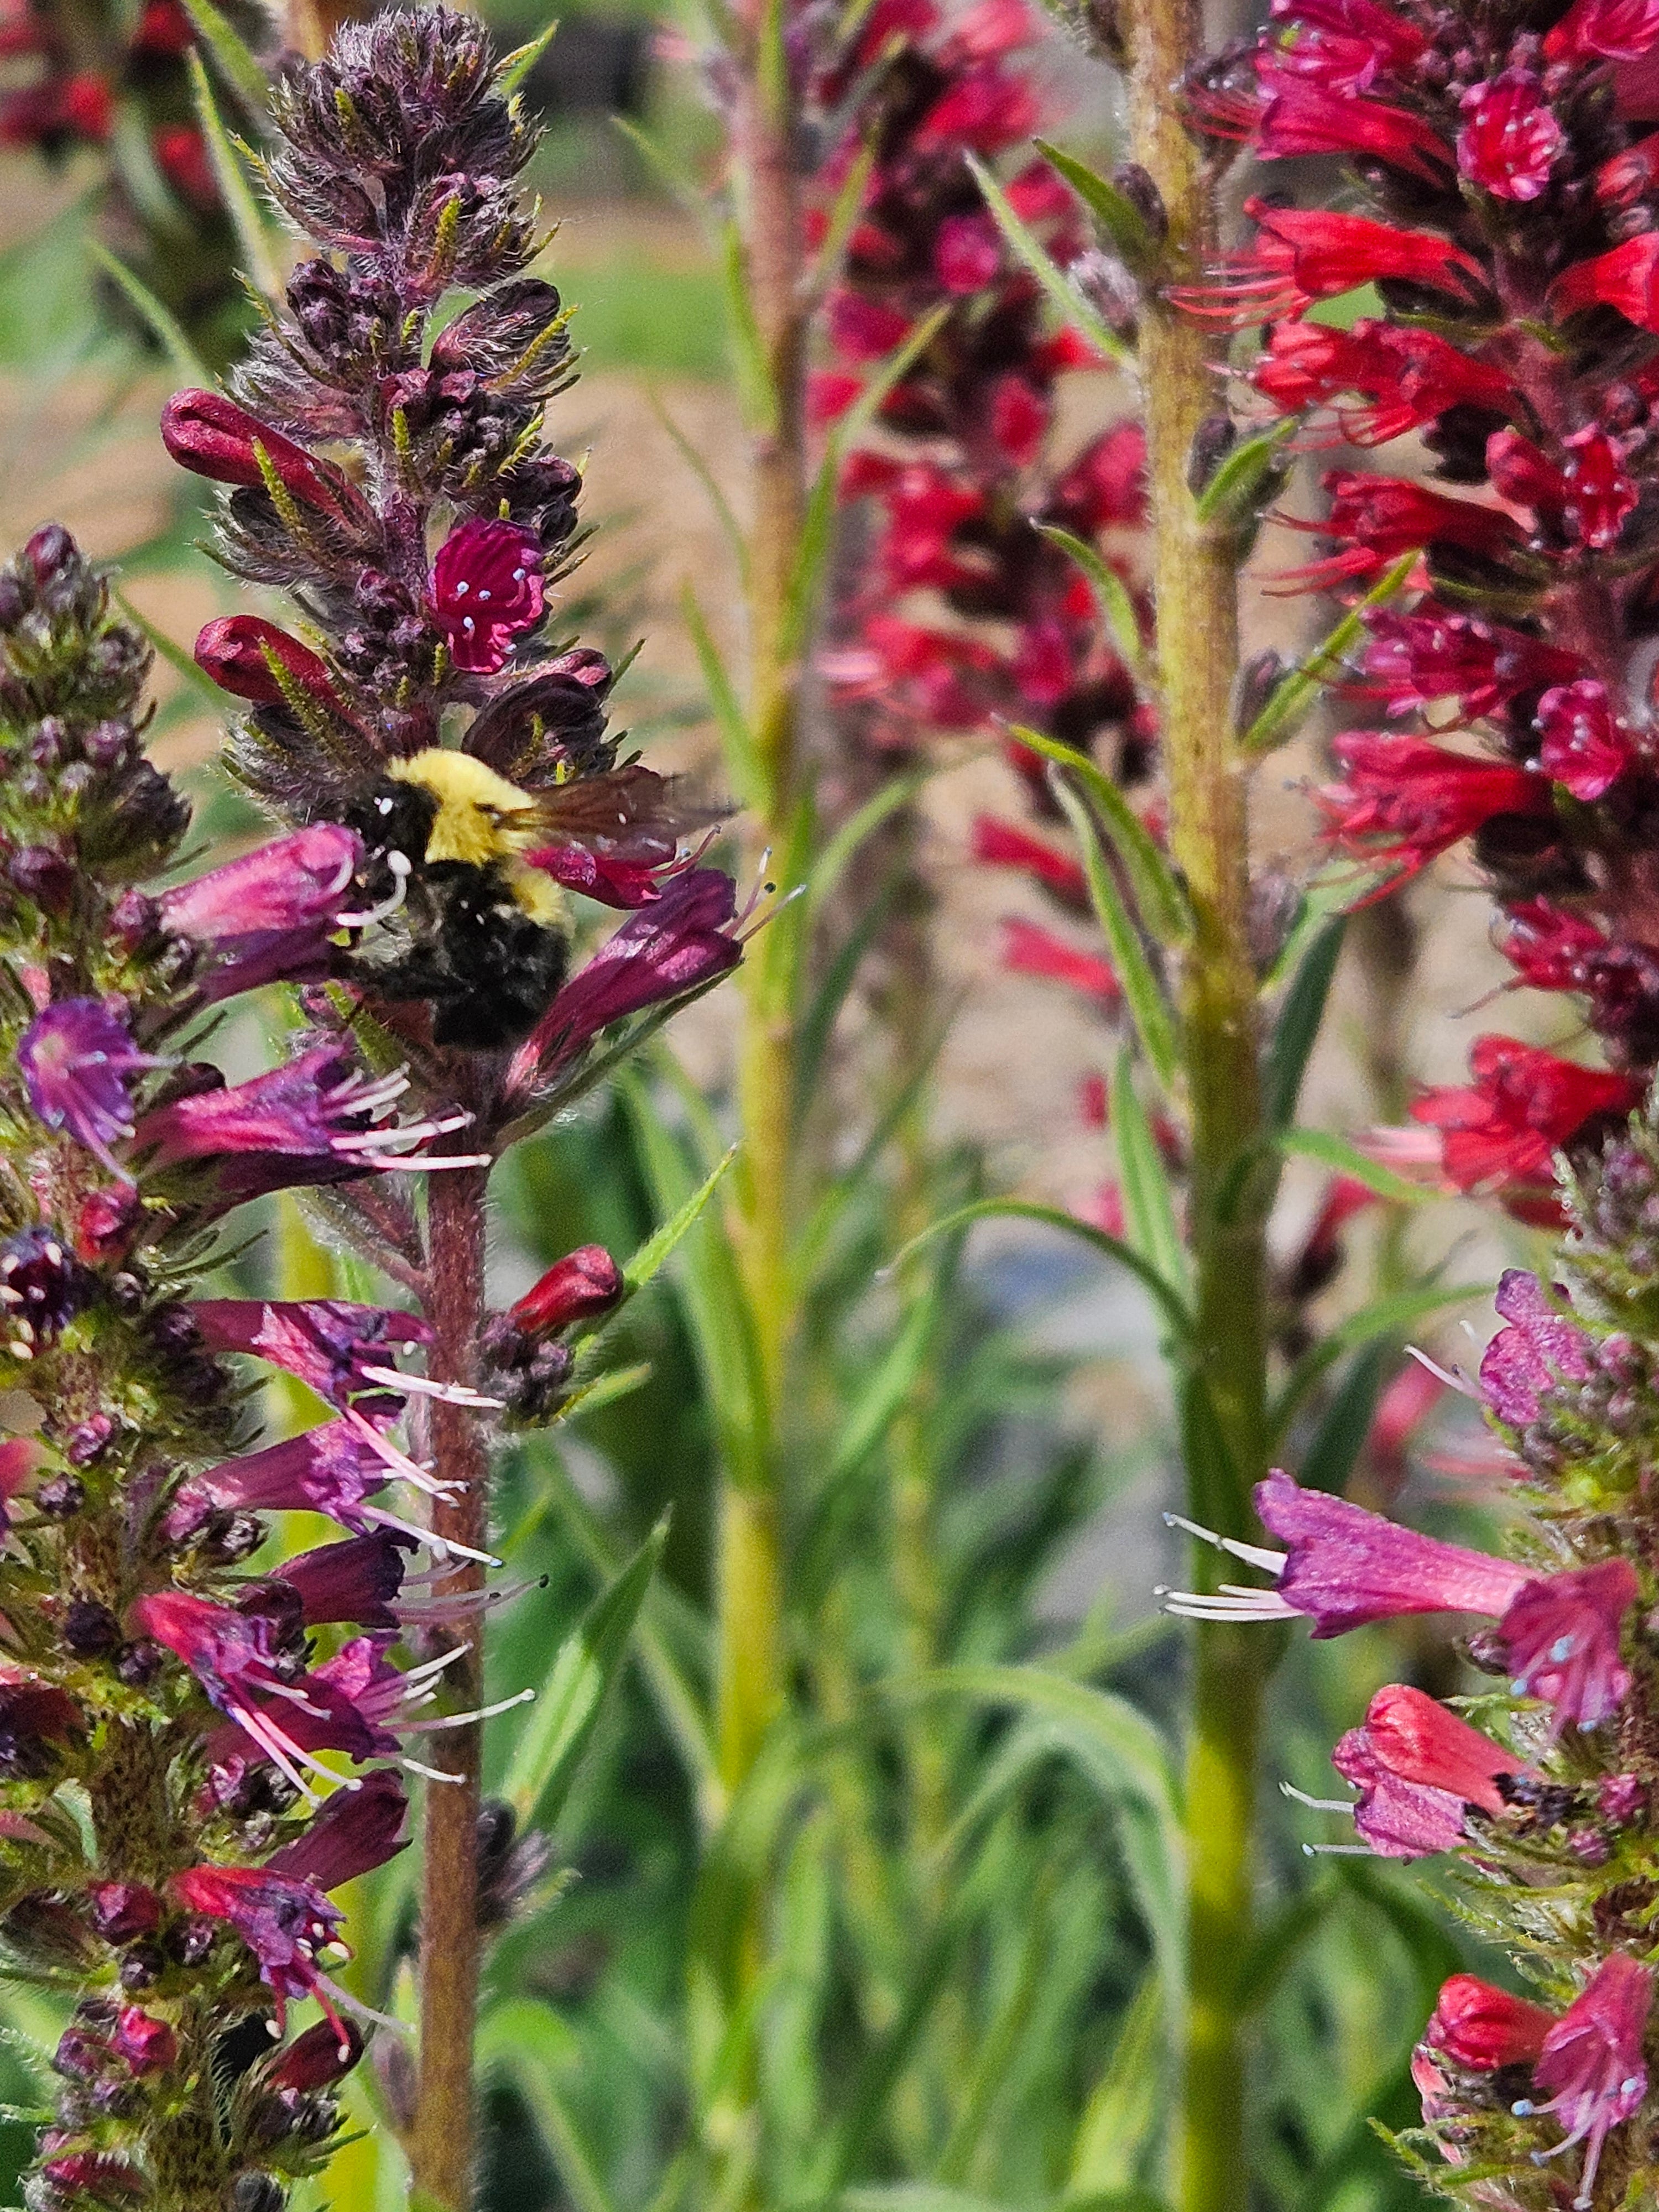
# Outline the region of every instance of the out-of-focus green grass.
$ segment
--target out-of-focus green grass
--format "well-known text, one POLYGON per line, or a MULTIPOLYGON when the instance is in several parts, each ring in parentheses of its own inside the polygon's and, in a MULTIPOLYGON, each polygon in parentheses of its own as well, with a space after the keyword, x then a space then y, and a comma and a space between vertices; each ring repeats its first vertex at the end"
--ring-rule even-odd
POLYGON ((577 309, 571 331, 587 368, 629 370, 714 380, 727 373, 719 276, 713 267, 696 261, 678 268, 635 249, 619 250, 601 263, 584 264, 560 272, 556 250, 551 266, 566 302, 577 309))

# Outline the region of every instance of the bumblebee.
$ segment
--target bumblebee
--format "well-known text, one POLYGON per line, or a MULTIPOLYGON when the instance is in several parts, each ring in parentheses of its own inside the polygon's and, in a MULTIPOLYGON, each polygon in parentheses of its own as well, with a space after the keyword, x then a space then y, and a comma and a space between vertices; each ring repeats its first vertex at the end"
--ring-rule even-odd
POLYGON ((351 974, 382 998, 430 1003, 434 1043, 477 1050, 514 1045, 530 1031, 565 978, 569 951, 568 901, 556 878, 525 856, 572 848, 648 868, 674 857, 680 830, 667 806, 665 779, 631 763, 539 792, 526 792, 471 755, 433 747, 396 763, 343 810, 343 821, 362 838, 367 856, 359 886, 376 915, 351 954, 351 974))

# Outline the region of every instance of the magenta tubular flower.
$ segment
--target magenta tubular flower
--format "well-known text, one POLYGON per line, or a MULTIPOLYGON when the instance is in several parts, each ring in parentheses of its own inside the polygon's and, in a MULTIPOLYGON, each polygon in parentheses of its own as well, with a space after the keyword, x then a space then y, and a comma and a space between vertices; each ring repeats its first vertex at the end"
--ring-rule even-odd
POLYGON ((346 1957, 338 1933, 343 1917, 313 1883, 257 1869, 201 1865, 174 1875, 167 1885, 173 1898, 188 1911, 227 1923, 258 1960, 260 1978, 273 1991, 278 2029, 285 2028, 287 2003, 294 1998, 317 1997, 345 2049, 349 2047, 328 1979, 319 1962, 324 1954, 346 1957))
POLYGON ((1453 753, 1413 738, 1358 730, 1334 738, 1331 750, 1343 774, 1343 781, 1321 788, 1316 797, 1326 820, 1325 836, 1334 848, 1355 860, 1397 869, 1401 878, 1416 874, 1434 857, 1498 817, 1536 816, 1551 811, 1550 788, 1546 778, 1524 769, 1453 753))
POLYGON ((1639 1591, 1629 1562, 1617 1557, 1549 1574, 1407 1530, 1345 1499, 1300 1488, 1288 1475, 1277 1471, 1255 1489, 1256 1510, 1266 1528, 1288 1546, 1284 1553, 1225 1540, 1221 1547, 1276 1576, 1271 1588, 1225 1585, 1212 1596, 1179 1592, 1167 1597, 1168 1609, 1195 1618, 1224 1620, 1310 1618, 1315 1638, 1332 1637, 1376 1620, 1422 1613, 1470 1613, 1494 1618, 1518 1695, 1533 1696, 1553 1707, 1559 1724, 1595 1727, 1612 1716, 1630 1691, 1631 1676, 1620 1655, 1621 1630, 1639 1591))
POLYGON ((426 1155, 413 1148, 465 1124, 466 1116, 401 1124, 389 1119, 408 1086, 405 1077, 368 1078, 343 1048, 332 1043, 313 1046, 286 1065, 239 1085, 199 1092, 148 1114, 135 1131, 134 1149, 145 1158, 146 1174, 158 1176, 188 1163, 210 1163, 220 1197, 231 1204, 264 1192, 345 1180, 362 1173, 478 1164, 474 1157, 426 1155))
POLYGON ((284 1301, 210 1300, 193 1303, 189 1313, 204 1345, 214 1353, 234 1352, 256 1356, 296 1376, 320 1397, 343 1410, 355 1403, 362 1413, 395 1411, 399 1394, 441 1395, 440 1387, 403 1374, 391 1364, 400 1347, 432 1342, 430 1325, 409 1314, 337 1300, 284 1301))
POLYGON ((211 1003, 272 981, 301 981, 328 974, 333 955, 331 943, 350 904, 350 887, 362 864, 362 847, 354 832, 335 825, 320 824, 293 833, 163 894, 158 902, 158 925, 170 936, 190 941, 204 957, 194 979, 204 1000, 211 1003))
POLYGON ((1497 1780, 1516 1771, 1521 1761, 1422 1692, 1405 1686, 1391 1685, 1375 1693, 1362 1726, 1344 1735, 1332 1753, 1332 1765, 1360 1793, 1352 1814, 1358 1835, 1381 1856, 1410 1859, 1454 1850, 1466 1841, 1465 1813, 1470 1805, 1496 1817, 1505 1807, 1497 1780))
POLYGON ((411 1536, 383 1529, 364 1535, 325 1544, 283 1561, 276 1578, 296 1595, 307 1626, 354 1623, 368 1629, 397 1630, 404 1617, 394 1607, 405 1579, 407 1554, 416 1547, 411 1536))
POLYGON ((1556 2092, 1547 2103, 1516 2105, 1516 2112, 1553 2116, 1568 2131, 1556 2151, 1564 2151, 1582 2142, 1587 2144, 1578 2193, 1573 2201, 1577 2212, 1590 2207, 1600 2160, 1608 2133, 1638 2112, 1647 2093, 1648 2075, 1642 2047, 1654 1990, 1652 1969, 1617 1951, 1603 1960, 1579 1996, 1547 2033, 1533 2070, 1538 2087, 1556 2092))
POLYGON ((167 1064, 165 1060, 137 1050, 124 1018, 96 999, 72 999, 56 1002, 36 1017, 17 1042, 17 1064, 33 1112, 49 1128, 65 1131, 115 1176, 131 1181, 130 1172, 115 1159, 109 1147, 134 1136, 134 1124, 129 1085, 135 1077, 167 1064))
POLYGON ((731 929, 736 917, 735 889, 730 878, 717 871, 696 867, 672 878, 655 902, 623 924, 560 991, 515 1058, 507 1079, 510 1091, 550 1082, 572 1065, 602 1030, 658 1004, 678 1000, 730 971, 741 959, 741 942, 731 929))
POLYGON ((530 532, 511 523, 474 519, 465 523, 445 541, 434 561, 430 590, 431 605, 455 666, 466 672, 494 674, 505 664, 515 639, 537 627, 544 610, 539 546, 530 532))
POLYGON ((1498 1419, 1511 1428, 1522 1429, 1540 1418, 1541 1397, 1559 1384, 1585 1382, 1595 1371, 1592 1340, 1561 1311, 1567 1294, 1558 1285, 1553 1300, 1536 1277, 1523 1270, 1505 1270, 1493 1303, 1507 1326, 1493 1336, 1480 1360, 1480 1383, 1487 1407, 1498 1419))

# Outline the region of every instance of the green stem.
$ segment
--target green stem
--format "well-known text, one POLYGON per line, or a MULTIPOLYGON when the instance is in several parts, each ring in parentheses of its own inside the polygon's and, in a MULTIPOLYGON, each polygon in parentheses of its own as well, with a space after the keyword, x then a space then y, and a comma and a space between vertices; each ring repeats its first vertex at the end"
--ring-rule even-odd
MULTIPOLYGON (((1249 1524, 1249 1488, 1264 1468, 1266 1182, 1236 1172, 1261 1137, 1258 989, 1248 949, 1249 840, 1244 765, 1232 740, 1230 691, 1237 661, 1236 542, 1200 525, 1187 480, 1194 434, 1218 403, 1206 329, 1152 299, 1143 314, 1141 354, 1153 520, 1153 585, 1162 652, 1163 733, 1170 791, 1170 848, 1190 895, 1196 927, 1182 967, 1182 999, 1192 1146, 1191 1225, 1198 1335, 1190 1388, 1206 1392, 1221 1455, 1189 1455, 1188 1493, 1198 1518, 1239 1532, 1249 1524)), ((1245 2048, 1236 1973, 1250 1936, 1255 1766, 1263 1680, 1273 1651, 1245 1631, 1207 1625, 1198 1631, 1188 1764, 1188 1968, 1178 2160, 1181 2212, 1237 2212, 1249 2196, 1244 2136, 1245 2048)), ((1191 281, 1214 246, 1210 180, 1180 122, 1175 88, 1203 41, 1198 0, 1136 0, 1130 22, 1133 154, 1156 182, 1170 218, 1165 282, 1191 281)))
MULTIPOLYGON (((747 1774, 784 1692, 783 1593, 779 1536, 779 1437, 793 1322, 791 1257, 794 1179, 799 933, 792 915, 763 933, 744 968, 745 1010, 738 1078, 744 1149, 737 1189, 739 1255, 757 1355, 759 1485, 729 1490, 721 1510, 717 1601, 720 1609, 720 1743, 723 1780, 733 1790, 747 1774)), ((797 848, 803 795, 798 744, 799 657, 793 648, 798 563, 807 500, 800 216, 790 96, 766 58, 769 31, 763 27, 744 57, 733 129, 749 301, 768 374, 769 404, 750 431, 754 520, 750 547, 750 718, 763 788, 759 827, 781 887, 797 848)))

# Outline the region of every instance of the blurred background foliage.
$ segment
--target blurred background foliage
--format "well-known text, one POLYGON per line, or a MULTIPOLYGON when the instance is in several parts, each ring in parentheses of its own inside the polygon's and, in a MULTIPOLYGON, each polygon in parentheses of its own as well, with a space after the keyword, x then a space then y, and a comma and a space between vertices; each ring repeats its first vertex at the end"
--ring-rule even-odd
MULTIPOLYGON (((993 2207, 1152 2212, 1166 2186, 1170 1993, 1178 1986, 1177 1635, 1153 1608, 1176 1450, 1152 1315, 1133 1288, 1045 1231, 943 1237, 891 1267, 916 1227, 1022 1177, 1042 1198, 1101 1141, 1074 1121, 1073 1077, 1105 1066, 1108 1036, 1028 982, 992 988, 983 1060, 1015 1102, 1001 1117, 948 1052, 924 1114, 927 1060, 891 1060, 846 949, 881 926, 872 898, 819 961, 817 1199, 787 1540, 796 1710, 732 1807, 721 1804, 709 1746, 711 1525, 731 1345, 730 1252, 711 1212, 617 1331, 630 1386, 502 1467, 496 1530, 515 1597, 492 1627, 491 1694, 531 1686, 592 1732, 550 1824, 550 1869, 493 1954, 483 2033, 491 2144, 480 2201, 489 2212, 993 2212, 993 2207), (745 2012, 721 2024, 735 1953, 757 1942, 766 1964, 745 2012), (626 1570, 670 1515, 656 1578, 626 1570), (763 2124, 731 2154, 752 2094, 763 2124)), ((555 433, 567 451, 593 443, 589 508, 606 526, 566 606, 569 628, 619 649, 648 629, 653 646, 618 695, 623 720, 672 763, 707 759, 706 704, 673 599, 688 573, 726 632, 720 540, 685 447, 726 487, 734 424, 717 259, 636 135, 695 178, 712 158, 713 128, 646 1, 567 9, 525 92, 548 122, 536 177, 560 228, 548 264, 575 306, 585 375, 555 433)), ((204 848, 249 836, 254 819, 210 765, 216 703, 186 665, 195 625, 234 599, 204 558, 198 486, 167 468, 152 426, 180 362, 107 269, 111 252, 155 274, 155 257, 110 228, 103 156, 87 146, 0 148, 0 514, 9 543, 52 512, 109 556, 159 641, 157 751, 192 784, 204 848)), ((1381 1862, 1306 1853, 1338 1826, 1271 1796, 1260 1954, 1237 1963, 1262 2027, 1253 2129, 1260 2201, 1285 2212, 1389 2212, 1415 2195, 1369 2122, 1410 2122, 1409 2046, 1445 1973, 1484 1960, 1448 1912, 1381 1862)), ((714 1169, 728 1139, 726 1040, 717 997, 650 1064, 513 1155, 496 1182, 493 1264, 504 1296, 579 1243, 635 1251, 714 1169)), ((1448 1649, 1375 1631, 1289 1656, 1277 1681, 1265 1782, 1329 1795, 1328 1747, 1382 1680, 1449 1680, 1448 1649)), ((406 2087, 386 2037, 348 2088, 363 2132, 303 2207, 368 2212, 402 2204, 405 2180, 386 2118, 406 2087)), ((1347 962, 1315 1097, 1387 1112, 1400 1083, 1375 998, 1387 954, 1347 962)), ((1297 1440, 1320 1439, 1332 1487, 1364 1470, 1371 1413, 1402 1357, 1403 1327, 1361 1343, 1311 1395, 1297 1440)), ((50 1996, 9 1986, 0 2033, 0 2202, 13 2204, 58 2021, 50 1996)), ((408 2014, 409 1858, 359 1887, 349 1929, 362 1993, 408 2014)), ((236 1288, 374 1294, 303 1219, 273 1209, 260 1240, 226 1268, 236 1288)), ((1395 1215, 1358 1237, 1334 1310, 1408 1286, 1410 1224, 1395 1215)), ((215 296, 185 338, 215 359, 232 350, 241 311, 215 296)), ((983 890, 934 881, 945 933, 989 921, 983 890)), ((544 0, 490 0, 503 48, 539 34, 544 0)), ((511 1795, 518 1713, 495 1723, 496 1784, 511 1795)), ((1432 1479, 1425 1491, 1450 1534, 1467 1510, 1432 1479)), ((1443 1261, 1455 1229, 1419 1242, 1418 1272, 1443 1261)), ((157 281, 163 304, 189 319, 189 291, 157 281)))

